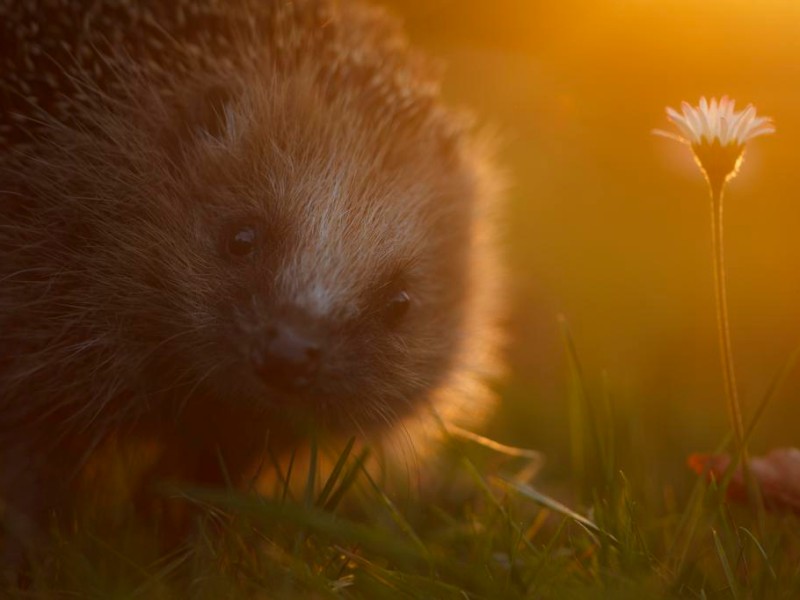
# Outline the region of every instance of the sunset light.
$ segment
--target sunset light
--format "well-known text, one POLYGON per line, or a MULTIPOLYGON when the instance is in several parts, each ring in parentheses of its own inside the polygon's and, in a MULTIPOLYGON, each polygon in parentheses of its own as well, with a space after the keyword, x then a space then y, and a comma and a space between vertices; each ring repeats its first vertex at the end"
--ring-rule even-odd
POLYGON ((0 0, 0 598, 439 600, 788 600, 800 597, 800 0, 0 0))

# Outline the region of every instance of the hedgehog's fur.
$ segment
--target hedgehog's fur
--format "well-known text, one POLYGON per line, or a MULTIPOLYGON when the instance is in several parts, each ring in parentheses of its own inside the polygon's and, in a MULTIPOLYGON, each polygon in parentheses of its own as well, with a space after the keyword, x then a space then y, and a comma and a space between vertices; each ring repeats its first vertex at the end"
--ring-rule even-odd
POLYGON ((374 431, 399 422, 431 404, 446 412, 458 405, 479 413, 486 401, 481 381, 494 370, 494 270, 490 213, 497 182, 482 149, 439 99, 436 73, 407 47, 395 24, 380 11, 355 2, 259 0, 0 0, 0 491, 9 514, 25 514, 17 528, 31 528, 52 510, 69 514, 75 478, 101 445, 146 442, 157 446, 156 472, 168 477, 207 483, 220 482, 219 455, 236 482, 259 456, 268 435, 282 445, 297 438, 286 412, 299 406, 332 431, 374 431), (275 392, 255 377, 247 359, 250 346, 268 318, 298 321, 323 338, 327 349, 319 381, 301 395, 275 392), (249 260, 233 261, 220 248, 227 227, 241 219, 259 222, 260 248, 249 260), (400 325, 389 329, 379 316, 390 286, 403 286, 412 298, 412 308, 400 325))

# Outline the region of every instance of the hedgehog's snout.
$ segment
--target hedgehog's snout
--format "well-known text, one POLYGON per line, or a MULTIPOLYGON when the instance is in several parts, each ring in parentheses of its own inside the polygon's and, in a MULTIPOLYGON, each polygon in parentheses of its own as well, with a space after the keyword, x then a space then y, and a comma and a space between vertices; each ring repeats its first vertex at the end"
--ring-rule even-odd
POLYGON ((316 337, 289 323, 276 323, 265 328, 252 351, 252 364, 259 377, 268 385, 287 391, 295 391, 304 389, 312 384, 319 369, 322 353, 321 344, 316 337))

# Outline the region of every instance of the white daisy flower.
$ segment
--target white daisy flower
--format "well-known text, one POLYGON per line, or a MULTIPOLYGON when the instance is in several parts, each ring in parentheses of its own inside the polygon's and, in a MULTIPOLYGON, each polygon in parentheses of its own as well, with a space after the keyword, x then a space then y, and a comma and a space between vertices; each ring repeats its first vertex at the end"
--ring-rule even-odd
POLYGON ((712 186, 721 186, 736 174, 741 163, 746 142, 756 137, 776 132, 771 118, 756 116, 756 110, 751 103, 743 111, 735 112, 735 102, 724 95, 719 101, 713 97, 709 103, 705 97, 701 98, 698 106, 694 107, 685 102, 681 103, 682 113, 668 107, 666 110, 668 119, 676 126, 680 135, 662 130, 654 130, 655 134, 670 138, 690 146, 698 163, 712 186))
POLYGON ((666 109, 668 118, 677 128, 681 135, 658 130, 654 132, 690 146, 696 161, 708 181, 711 203, 712 245, 718 334, 725 393, 739 456, 742 457, 745 480, 749 479, 747 450, 741 408, 738 397, 728 316, 723 237, 723 194, 726 182, 736 175, 742 160, 746 143, 753 138, 774 132, 775 128, 771 119, 766 117, 757 117, 755 108, 750 104, 742 111, 736 112, 734 102, 724 95, 718 102, 714 97, 709 103, 703 96, 696 108, 683 101, 681 113, 671 108, 666 109))

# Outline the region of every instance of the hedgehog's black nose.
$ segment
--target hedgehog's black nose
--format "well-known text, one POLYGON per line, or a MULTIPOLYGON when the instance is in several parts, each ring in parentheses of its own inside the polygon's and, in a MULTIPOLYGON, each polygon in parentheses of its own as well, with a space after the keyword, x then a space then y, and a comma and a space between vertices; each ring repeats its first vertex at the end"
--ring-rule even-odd
POLYGON ((318 368, 321 353, 319 345, 303 336, 288 326, 278 326, 269 328, 262 340, 260 347, 256 348, 253 354, 254 367, 263 380, 270 385, 286 390, 297 390, 308 386, 318 368))

